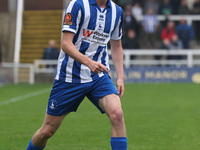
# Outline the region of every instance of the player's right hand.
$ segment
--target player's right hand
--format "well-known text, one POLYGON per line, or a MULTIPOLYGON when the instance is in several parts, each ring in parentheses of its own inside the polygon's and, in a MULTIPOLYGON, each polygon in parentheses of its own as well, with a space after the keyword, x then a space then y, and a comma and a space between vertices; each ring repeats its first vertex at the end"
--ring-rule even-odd
POLYGON ((93 73, 97 74, 101 72, 106 71, 108 74, 109 72, 107 68, 107 67, 100 63, 92 60, 88 66, 93 73))

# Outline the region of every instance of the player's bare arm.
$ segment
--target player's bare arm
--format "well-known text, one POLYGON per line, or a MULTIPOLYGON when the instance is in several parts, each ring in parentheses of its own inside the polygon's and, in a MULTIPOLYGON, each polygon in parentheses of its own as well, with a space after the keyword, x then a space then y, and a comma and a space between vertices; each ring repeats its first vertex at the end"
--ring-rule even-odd
POLYGON ((72 42, 74 37, 74 33, 68 32, 64 32, 63 34, 62 43, 62 47, 63 51, 73 58, 74 59, 83 64, 89 67, 91 71, 97 74, 97 73, 105 71, 108 73, 109 73, 107 67, 102 64, 98 62, 94 61, 86 56, 79 52, 78 50, 72 42))
POLYGON ((118 80, 117 81, 117 89, 119 93, 121 99, 124 93, 124 86, 123 71, 123 51, 121 43, 121 40, 110 40, 111 48, 111 52, 112 58, 114 65, 117 75, 118 80))

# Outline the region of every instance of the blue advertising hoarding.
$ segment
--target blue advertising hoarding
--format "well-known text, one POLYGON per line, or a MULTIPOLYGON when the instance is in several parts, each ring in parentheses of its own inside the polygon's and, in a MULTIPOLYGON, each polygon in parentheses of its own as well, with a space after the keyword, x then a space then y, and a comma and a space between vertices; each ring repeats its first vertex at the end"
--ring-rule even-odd
MULTIPOLYGON (((174 82, 185 83, 196 83, 200 84, 200 67, 189 68, 185 67, 142 67, 133 67, 129 68, 125 68, 124 71, 124 79, 126 83, 169 83, 174 82)), ((111 70, 110 75, 113 81, 116 82, 117 78, 117 76, 115 71, 112 67, 111 70)))

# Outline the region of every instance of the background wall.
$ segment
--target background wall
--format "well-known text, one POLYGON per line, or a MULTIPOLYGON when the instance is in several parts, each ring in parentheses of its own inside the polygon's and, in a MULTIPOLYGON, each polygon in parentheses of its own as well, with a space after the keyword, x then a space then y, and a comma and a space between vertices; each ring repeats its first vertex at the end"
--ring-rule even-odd
POLYGON ((9 11, 14 12, 12 11, 16 11, 17 7, 18 0, 8 0, 8 7, 9 11))
POLYGON ((10 62, 14 61, 13 60, 14 49, 15 39, 15 34, 16 16, 16 12, 17 0, 0 0, 0 40, 2 51, 3 61, 10 62))
POLYGON ((12 12, 13 13, 9 12, 11 13, 0 13, 0 39, 2 50, 3 61, 6 62, 12 62, 13 60, 14 49, 15 39, 15 33, 16 17, 16 13, 12 12))
POLYGON ((56 0, 56 3, 55 0, 25 0, 25 10, 58 10, 63 9, 63 0, 56 0))
POLYGON ((0 3, 0 12, 7 12, 8 10, 8 0, 1 0, 0 3))

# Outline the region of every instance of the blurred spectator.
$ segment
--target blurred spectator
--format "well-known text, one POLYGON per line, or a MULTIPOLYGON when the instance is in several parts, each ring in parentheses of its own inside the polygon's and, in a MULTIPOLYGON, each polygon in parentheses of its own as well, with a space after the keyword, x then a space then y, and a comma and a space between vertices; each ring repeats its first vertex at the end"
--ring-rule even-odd
MULTIPOLYGON (((136 31, 137 36, 139 36, 140 25, 138 23, 134 17, 133 15, 132 17, 132 13, 131 9, 132 11, 132 6, 131 4, 128 4, 127 3, 126 8, 124 12, 124 18, 123 27, 124 31, 127 31, 127 29, 132 28, 136 31)), ((126 37, 126 32, 125 35, 126 37)))
MULTIPOLYGON (((179 40, 177 35, 175 34, 174 34, 170 43, 169 48, 171 50, 179 50, 183 49, 183 45, 181 41, 182 40, 179 40)), ((169 58, 167 59, 171 59, 169 60, 174 59, 178 59, 179 60, 183 58, 183 56, 177 55, 171 55, 167 57, 169 58)))
POLYGON ((127 33, 127 37, 124 38, 123 48, 126 49, 140 49, 140 45, 136 38, 136 35, 134 29, 130 28, 131 29, 128 29, 127 33))
POLYGON ((187 5, 187 4, 186 0, 181 0, 181 4, 179 8, 178 9, 178 14, 190 14, 190 11, 187 5))
MULTIPOLYGON (((166 38, 167 39, 163 39, 160 49, 162 49, 169 50, 170 40, 166 38)), ((160 60, 162 57, 163 56, 157 55, 155 57, 156 60, 160 60)))
POLYGON ((49 46, 47 49, 46 47, 43 55, 43 59, 46 60, 54 60, 58 59, 59 53, 58 48, 56 46, 56 41, 52 39, 52 40, 49 41, 49 46))
POLYGON ((200 14, 200 0, 195 0, 195 2, 193 4, 193 8, 192 12, 195 14, 200 14))
MULTIPOLYGON (((195 27, 196 39, 198 44, 200 44, 200 21, 195 21, 194 23, 195 27)), ((199 15, 200 13, 200 0, 195 0, 195 1, 193 5, 193 11, 192 9, 193 14, 199 15)))
POLYGON ((132 8, 132 14, 139 23, 140 20, 140 16, 142 16, 143 12, 143 11, 139 3, 135 3, 133 7, 132 8))
POLYGON ((155 45, 157 34, 156 34, 158 29, 159 23, 159 22, 155 14, 154 13, 152 8, 149 8, 148 11, 148 15, 147 13, 144 17, 143 23, 144 33, 144 39, 146 43, 147 48, 155 48, 155 45))
POLYGON ((170 0, 163 0, 163 2, 160 6, 159 10, 159 14, 167 15, 172 14, 172 7, 170 3, 170 0))
POLYGON ((133 4, 138 3, 139 3, 142 8, 143 8, 146 0, 132 0, 133 4))
POLYGON ((190 39, 191 41, 194 37, 194 33, 193 28, 191 25, 187 24, 186 20, 185 19, 181 19, 180 24, 177 26, 176 31, 177 34, 179 38, 182 42, 183 44, 183 48, 185 49, 189 49, 190 47, 190 39))
MULTIPOLYGON (((125 49, 132 49, 130 50, 136 49, 140 49, 140 45, 138 41, 137 40, 136 35, 134 29, 130 28, 130 30, 129 28, 127 32, 127 36, 124 40, 123 47, 125 49)), ((131 56, 131 59, 135 59, 135 56, 131 56)))
POLYGON ((120 6, 121 7, 123 8, 121 9, 125 9, 126 5, 127 4, 131 4, 132 2, 132 0, 114 0, 114 2, 120 6))
POLYGON ((173 35, 175 34, 175 30, 174 27, 175 25, 173 21, 169 21, 166 28, 163 29, 161 34, 161 38, 162 40, 166 39, 171 40, 173 35))
MULTIPOLYGON (((57 60, 59 55, 58 47, 57 49, 56 46, 56 41, 52 39, 53 40, 49 40, 49 46, 47 49, 46 47, 43 55, 43 59, 46 60, 57 60)), ((53 65, 47 65, 47 68, 52 67, 50 68, 54 68, 57 66, 53 65)))
POLYGON ((162 42, 161 49, 165 49, 168 50, 169 49, 170 41, 170 40, 166 38, 166 40, 165 38, 162 42))
POLYGON ((167 25, 170 20, 169 16, 170 18, 170 15, 165 15, 165 18, 162 22, 161 20, 162 29, 166 28, 167 25))
POLYGON ((180 6, 181 0, 171 0, 170 3, 172 7, 172 14, 178 14, 178 10, 180 6))
POLYGON ((158 14, 159 8, 159 2, 158 4, 157 0, 150 0, 146 1, 144 9, 144 12, 147 13, 148 9, 151 8, 153 9, 155 14, 158 14))

